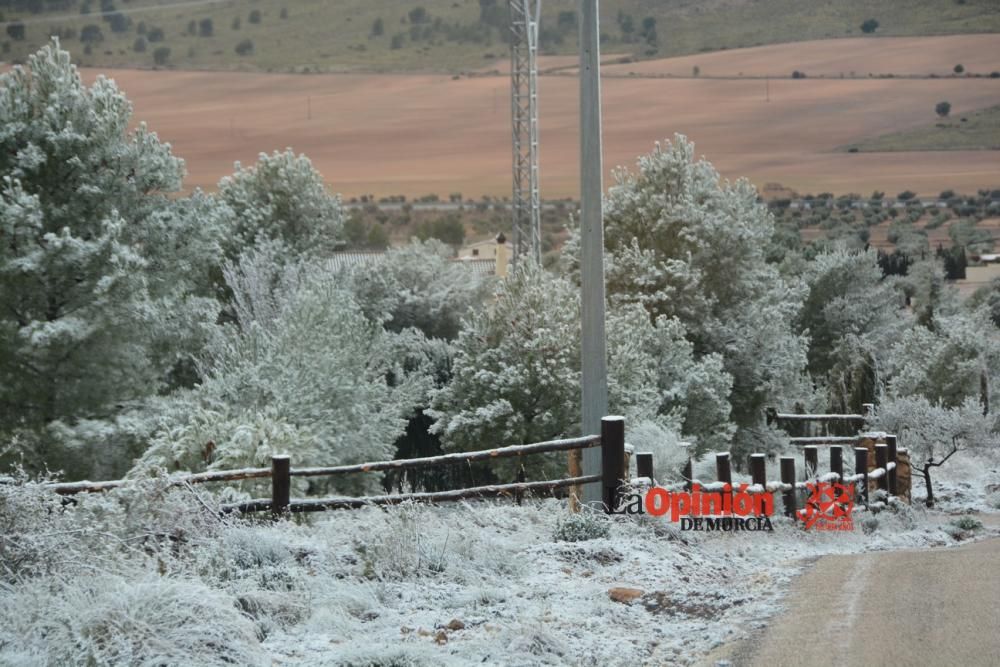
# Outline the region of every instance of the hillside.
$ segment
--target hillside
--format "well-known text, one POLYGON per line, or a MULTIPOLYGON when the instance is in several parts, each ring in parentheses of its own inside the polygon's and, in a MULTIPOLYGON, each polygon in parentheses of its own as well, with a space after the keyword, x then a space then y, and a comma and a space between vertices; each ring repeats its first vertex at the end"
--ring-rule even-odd
POLYGON ((846 150, 854 152, 911 151, 965 150, 1000 150, 1000 106, 994 106, 987 109, 941 118, 932 125, 890 133, 847 146, 846 150))
MULTIPOLYGON (((56 33, 81 65, 100 67, 151 67, 155 65, 181 69, 243 69, 261 71, 448 71, 491 69, 506 59, 506 0, 354 0, 88 0, 0 0, 0 59, 18 62, 56 33)), ((862 36, 861 24, 871 18, 879 23, 872 36, 904 36, 1000 32, 1000 8, 994 0, 902 0, 874 10, 865 0, 843 0, 834 4, 817 0, 674 0, 668 3, 645 0, 607 0, 602 3, 602 35, 605 51, 646 59, 806 40, 862 36)), ((565 0, 548 0, 545 4, 540 37, 543 54, 572 54, 576 43, 575 3, 565 0)))

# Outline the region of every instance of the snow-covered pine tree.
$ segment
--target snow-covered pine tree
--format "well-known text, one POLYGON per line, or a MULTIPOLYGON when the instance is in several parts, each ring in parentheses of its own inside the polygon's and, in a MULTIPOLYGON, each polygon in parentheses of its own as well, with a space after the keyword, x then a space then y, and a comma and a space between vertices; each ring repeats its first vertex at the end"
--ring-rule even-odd
POLYGON ((69 475, 87 474, 89 463, 108 454, 104 451, 58 452, 59 444, 87 445, 72 435, 79 424, 91 434, 99 423, 108 426, 123 409, 169 385, 171 372, 200 336, 201 324, 215 320, 216 301, 194 295, 208 288, 194 277, 203 275, 226 232, 216 227, 217 217, 190 217, 169 202, 166 193, 180 189, 184 163, 142 125, 130 132, 131 105, 111 80, 101 77, 88 89, 68 56, 54 41, 0 79, 0 434, 20 432, 30 463, 70 468, 69 475), (201 273, 189 272, 197 264, 201 273))
MULTIPOLYGON (((805 290, 787 280, 766 259, 774 229, 773 219, 750 183, 742 179, 733 183, 723 180, 709 162, 694 158, 694 145, 678 134, 673 140, 640 157, 636 174, 620 167, 605 202, 606 281, 611 304, 640 303, 654 320, 661 315, 680 320, 697 356, 720 354, 725 369, 732 377, 731 403, 733 419, 739 427, 734 448, 737 460, 745 460, 744 454, 778 445, 762 426, 765 406, 811 397, 812 390, 805 378, 807 340, 791 329, 805 290)), ((573 271, 578 260, 578 236, 574 234, 564 253, 573 271)))
POLYGON ((874 251, 854 251, 841 248, 819 254, 804 268, 805 280, 809 290, 796 321, 797 329, 809 338, 809 369, 815 383, 827 389, 827 408, 837 413, 861 413, 863 403, 875 403, 881 397, 890 347, 910 324, 912 318, 904 317, 902 296, 896 287, 896 278, 883 276, 874 251))
POLYGON ((236 162, 234 175, 221 179, 218 189, 218 197, 232 209, 236 217, 236 232, 229 253, 233 259, 246 248, 264 241, 280 241, 296 256, 324 256, 335 250, 342 238, 343 213, 339 197, 329 194, 322 177, 305 155, 296 155, 291 149, 271 154, 260 153, 256 164, 246 168, 236 162))
MULTIPOLYGON (((448 449, 466 451, 573 436, 580 432, 580 342, 579 291, 570 281, 527 262, 497 285, 495 302, 467 320, 455 343, 451 382, 434 394, 432 415, 438 420, 433 427, 448 449)), ((651 420, 676 433, 689 429, 704 438, 705 446, 727 440, 731 432, 727 399, 731 379, 722 368, 721 358, 711 355, 697 361, 679 323, 664 317, 652 322, 642 307, 625 303, 608 313, 609 400, 611 412, 626 415, 627 424, 651 420)), ((565 456, 548 456, 544 464, 525 461, 534 475, 560 476, 565 472, 565 456)), ((500 462, 496 467, 505 478, 512 477, 512 463, 500 462)))

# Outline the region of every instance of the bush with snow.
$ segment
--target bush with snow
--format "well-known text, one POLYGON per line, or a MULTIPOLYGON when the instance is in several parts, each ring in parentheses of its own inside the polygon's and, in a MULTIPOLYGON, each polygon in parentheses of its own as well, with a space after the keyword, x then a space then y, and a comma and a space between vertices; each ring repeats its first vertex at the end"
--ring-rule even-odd
POLYGON ((568 515, 558 521, 553 536, 556 540, 568 542, 576 542, 604 538, 608 537, 610 530, 609 522, 606 516, 588 508, 582 508, 580 512, 568 515))
MULTIPOLYGON (((281 264, 267 247, 245 253, 237 263, 226 265, 225 276, 233 297, 236 322, 221 327, 200 358, 201 385, 176 397, 171 417, 159 428, 141 462, 188 470, 223 469, 266 464, 273 454, 290 453, 295 465, 334 465, 392 458, 394 440, 404 431, 407 416, 422 403, 432 381, 423 367, 430 361, 421 355, 422 334, 409 330, 397 334, 386 331, 378 321, 369 320, 349 293, 338 284, 337 276, 318 263, 281 264)), ((356 491, 374 488, 377 478, 356 475, 312 484, 356 491)))
POLYGON ((20 585, 0 599, 0 649, 7 664, 30 665, 143 665, 166 664, 205 667, 237 664, 251 666, 272 664, 270 659, 262 652, 253 623, 239 611, 232 597, 203 585, 187 580, 176 580, 154 574, 131 573, 127 576, 100 574, 68 579, 47 578, 20 585))

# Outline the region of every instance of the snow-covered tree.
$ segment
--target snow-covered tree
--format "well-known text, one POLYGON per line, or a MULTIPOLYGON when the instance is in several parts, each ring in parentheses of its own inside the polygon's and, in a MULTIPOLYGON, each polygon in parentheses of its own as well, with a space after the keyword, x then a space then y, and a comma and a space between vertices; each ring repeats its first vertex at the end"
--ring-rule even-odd
MULTIPOLYGON (((451 382, 434 395, 432 415, 438 419, 432 430, 441 434, 446 448, 465 451, 512 444, 537 442, 580 433, 580 339, 579 290, 572 283, 529 262, 498 284, 495 303, 468 319, 454 345, 451 382)), ((625 415, 629 422, 652 419, 676 431, 691 427, 704 433, 706 440, 729 435, 727 395, 730 381, 716 356, 696 361, 677 321, 662 318, 653 323, 641 307, 625 304, 608 315, 609 401, 611 412, 625 415)), ((564 457, 555 456, 542 469, 547 475, 564 473, 564 457)))
POLYGON ((955 287, 947 283, 942 262, 936 258, 915 262, 910 268, 905 278, 900 281, 900 287, 905 295, 909 297, 917 323, 927 328, 935 328, 937 317, 955 314, 959 308, 958 294, 955 287))
MULTIPOLYGON (((209 270, 224 233, 213 218, 203 220, 170 203, 166 194, 180 188, 184 163, 142 125, 130 132, 131 105, 111 80, 100 77, 89 89, 56 41, 30 57, 28 67, 17 67, 0 78, 0 432, 23 431, 31 461, 59 467, 71 462, 55 453, 57 435, 69 433, 79 421, 109 421, 126 406, 170 385, 170 373, 199 340, 203 322, 215 319, 216 301, 196 296, 206 290, 195 278, 209 270), (60 428, 42 435, 41 429, 56 423, 60 428)), ((75 463, 84 463, 90 452, 81 452, 75 463)))
MULTIPOLYGON (((619 168, 605 201, 606 280, 611 304, 640 303, 654 319, 662 315, 680 320, 697 356, 719 354, 733 381, 730 397, 733 419, 738 424, 737 451, 745 452, 762 446, 761 435, 764 408, 771 403, 783 403, 812 393, 803 379, 807 341, 791 329, 804 293, 799 285, 791 284, 766 260, 775 224, 766 207, 757 201, 757 192, 747 181, 725 182, 708 161, 694 159, 694 146, 679 134, 674 141, 640 157, 636 174, 619 168)), ((573 271, 578 260, 578 237, 574 235, 564 253, 573 271)))
POLYGON ((892 398, 880 404, 872 425, 877 428, 897 435, 901 444, 909 450, 911 464, 924 478, 927 506, 933 507, 935 502, 931 476, 932 470, 946 463, 953 455, 963 451, 983 455, 994 462, 1000 454, 1000 424, 993 414, 984 414, 983 407, 975 397, 967 397, 958 404, 947 406, 919 394, 892 398))
POLYGON ((805 280, 809 290, 796 322, 800 331, 809 337, 809 369, 816 383, 827 388, 828 407, 836 412, 861 412, 863 403, 874 403, 879 394, 890 348, 908 324, 902 313, 902 297, 895 288, 894 279, 883 277, 874 252, 838 249, 818 255, 805 269, 805 280))
POLYGON ((236 257, 246 248, 266 240, 283 242, 295 255, 321 256, 332 252, 341 240, 344 217, 339 197, 329 193, 321 175, 306 156, 296 154, 290 149, 270 155, 261 152, 255 165, 246 168, 236 162, 234 175, 221 179, 217 194, 235 213, 237 224, 230 255, 236 257))
POLYGON ((991 391, 1000 378, 1000 343, 992 333, 993 329, 987 310, 983 309, 970 314, 962 312, 953 315, 936 317, 934 330, 923 327, 915 327, 907 331, 892 349, 889 361, 889 382, 891 394, 898 397, 918 395, 947 408, 957 407, 971 397, 979 400, 984 410, 996 410, 996 406, 991 404, 991 391))
MULTIPOLYGON (((273 453, 290 453, 296 465, 334 465, 392 458, 394 444, 414 408, 424 403, 435 361, 421 334, 412 329, 397 333, 386 332, 381 322, 368 319, 334 274, 318 263, 288 263, 278 247, 264 245, 226 267, 225 276, 235 304, 236 322, 222 325, 200 360, 201 385, 179 396, 143 459, 143 465, 151 463, 189 470, 226 468, 265 464, 273 453)), ((341 490, 370 489, 376 480, 355 476, 331 481, 341 490)))
POLYGON ((989 283, 978 288, 967 301, 966 305, 970 308, 974 309, 984 307, 988 310, 991 319, 996 326, 1000 328, 1000 278, 994 278, 989 283))
POLYGON ((451 260, 452 250, 439 240, 415 241, 406 246, 391 249, 374 265, 351 266, 343 271, 347 286, 369 316, 375 318, 386 317, 386 327, 396 332, 409 327, 416 327, 430 337, 453 339, 458 333, 462 319, 472 307, 482 304, 488 296, 491 280, 474 273, 466 265, 451 260))

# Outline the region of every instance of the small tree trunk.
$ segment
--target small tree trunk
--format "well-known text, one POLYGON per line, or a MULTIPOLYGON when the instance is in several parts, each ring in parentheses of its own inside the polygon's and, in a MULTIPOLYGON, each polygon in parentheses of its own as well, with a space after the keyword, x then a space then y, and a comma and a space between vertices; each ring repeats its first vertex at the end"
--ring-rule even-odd
POLYGON ((930 471, 930 465, 925 465, 922 471, 926 488, 926 506, 930 508, 934 507, 935 499, 934 500, 930 471))

